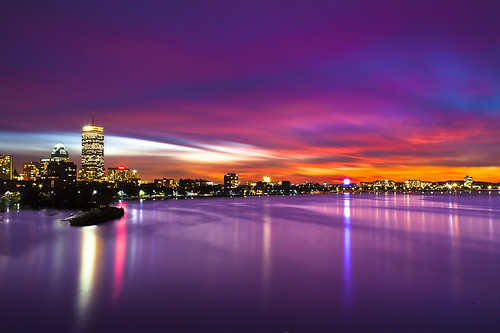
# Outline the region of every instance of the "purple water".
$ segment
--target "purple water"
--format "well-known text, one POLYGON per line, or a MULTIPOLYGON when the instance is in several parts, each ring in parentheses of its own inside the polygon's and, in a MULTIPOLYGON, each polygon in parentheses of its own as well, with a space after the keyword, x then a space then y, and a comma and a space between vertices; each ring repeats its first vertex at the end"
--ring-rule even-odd
POLYGON ((11 210, 0 214, 0 293, 0 332, 7 332, 302 332, 500 332, 500 195, 475 195, 335 194, 309 196, 122 202, 127 214, 120 220, 92 227, 74 228, 59 220, 69 215, 69 211, 35 210, 11 210))

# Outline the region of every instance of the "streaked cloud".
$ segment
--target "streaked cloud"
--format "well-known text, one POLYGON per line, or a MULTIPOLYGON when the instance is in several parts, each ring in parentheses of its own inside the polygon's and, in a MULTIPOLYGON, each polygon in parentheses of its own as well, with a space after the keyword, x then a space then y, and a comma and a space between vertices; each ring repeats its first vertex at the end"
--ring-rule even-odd
POLYGON ((417 177, 427 175, 435 179, 467 173, 477 178, 499 180, 493 171, 500 162, 500 74, 500 45, 498 41, 500 2, 456 0, 452 5, 447 1, 269 1, 260 4, 253 1, 222 2, 188 1, 178 2, 150 1, 146 4, 124 0, 119 5, 91 0, 84 3, 21 1, 4 6, 0 15, 0 37, 3 43, 0 61, 0 153, 15 154, 17 167, 25 160, 47 156, 56 142, 63 142, 76 159, 80 153, 80 129, 88 119, 90 110, 97 110, 97 122, 104 126, 106 138, 106 167, 121 163, 133 166, 147 179, 165 176, 219 178, 227 171, 237 171, 248 179, 258 179, 264 174, 296 180, 312 179, 326 181, 345 176, 355 179, 417 177))

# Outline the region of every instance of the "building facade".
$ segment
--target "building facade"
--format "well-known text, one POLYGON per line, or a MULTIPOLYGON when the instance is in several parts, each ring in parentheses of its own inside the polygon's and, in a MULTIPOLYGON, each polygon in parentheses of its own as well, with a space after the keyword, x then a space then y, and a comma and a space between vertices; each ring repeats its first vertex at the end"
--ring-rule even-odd
POLYGON ((464 178, 464 187, 471 188, 473 184, 473 177, 466 175, 464 178))
POLYGON ((99 181, 103 180, 104 174, 104 136, 103 127, 97 126, 92 121, 92 125, 87 125, 82 128, 82 165, 80 171, 80 179, 86 181, 99 181))
POLYGON ((64 162, 69 162, 69 154, 67 149, 66 148, 62 143, 57 143, 54 147, 51 153, 51 157, 50 159, 51 161, 64 162))
POLYGON ((107 178, 109 182, 126 182, 130 180, 131 176, 130 170, 123 165, 119 165, 115 168, 108 168, 107 173, 108 171, 108 178, 107 178))
POLYGON ((77 173, 75 164, 69 161, 69 154, 67 149, 62 143, 58 143, 54 147, 49 158, 44 158, 40 160, 40 163, 31 162, 29 163, 25 163, 23 168, 25 180, 40 180, 44 186, 52 188, 64 187, 68 184, 75 182, 77 173))
POLYGON ((163 178, 161 179, 155 179, 154 182, 158 188, 159 187, 176 188, 177 185, 174 179, 168 178, 163 178))
POLYGON ((23 164, 23 179, 26 181, 35 181, 40 177, 41 173, 41 167, 40 163, 36 162, 29 162, 23 164))
POLYGON ((0 153, 0 180, 12 180, 13 178, 13 156, 11 155, 1 155, 0 153))
POLYGON ((235 173, 226 173, 228 174, 224 175, 224 188, 226 189, 230 189, 237 188, 240 184, 239 180, 239 176, 235 173))
POLYGON ((409 189, 414 188, 422 188, 422 181, 419 179, 408 179, 404 181, 404 183, 405 187, 409 189))
POLYGON ((50 161, 48 164, 46 174, 42 175, 40 179, 45 186, 52 188, 56 188, 65 187, 66 185, 74 183, 76 179, 77 172, 75 164, 71 162, 57 161, 50 161))

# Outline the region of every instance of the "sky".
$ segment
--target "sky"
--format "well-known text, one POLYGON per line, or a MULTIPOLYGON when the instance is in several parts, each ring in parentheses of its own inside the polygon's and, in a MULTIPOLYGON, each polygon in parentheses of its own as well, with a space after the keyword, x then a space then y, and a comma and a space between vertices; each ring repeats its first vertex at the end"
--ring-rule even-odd
POLYGON ((261 180, 264 175, 276 180, 338 182, 347 177, 357 181, 416 178, 426 180, 462 179, 467 173, 477 180, 500 182, 500 1, 467 0, 289 1, 189 1, 49 1, 19 1, 3 2, 0 12, 0 153, 13 155, 16 169, 21 172, 23 163, 48 157, 54 145, 60 141, 68 147, 71 161, 81 164, 81 128, 90 122, 92 109, 97 123, 105 128, 105 168, 122 164, 139 171, 142 179, 169 178, 201 178, 220 182, 226 172, 237 172, 242 180, 261 180))

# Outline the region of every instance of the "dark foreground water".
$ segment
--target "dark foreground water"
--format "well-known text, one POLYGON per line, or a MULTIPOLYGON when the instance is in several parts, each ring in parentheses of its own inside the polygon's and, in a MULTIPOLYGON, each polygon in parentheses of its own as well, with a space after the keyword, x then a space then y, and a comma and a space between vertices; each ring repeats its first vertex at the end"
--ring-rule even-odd
POLYGON ((500 332, 500 198, 498 194, 475 196, 462 195, 340 194, 307 196, 136 202, 121 203, 127 214, 119 221, 91 227, 74 228, 61 221, 70 212, 49 210, 35 211, 25 210, 0 213, 0 297, 0 332, 375 332, 500 332))

